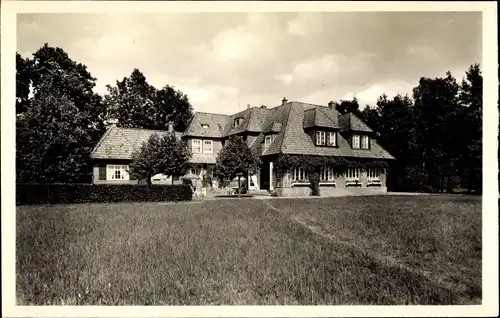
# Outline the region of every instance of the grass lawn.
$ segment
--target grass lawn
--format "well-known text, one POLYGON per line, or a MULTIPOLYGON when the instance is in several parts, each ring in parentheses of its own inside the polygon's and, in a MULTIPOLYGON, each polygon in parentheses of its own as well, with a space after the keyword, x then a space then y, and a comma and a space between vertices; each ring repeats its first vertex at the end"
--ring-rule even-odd
POLYGON ((401 197, 382 196, 375 197, 287 200, 226 199, 188 203, 168 204, 155 203, 40 206, 17 207, 17 304, 114 305, 225 305, 394 304, 475 304, 481 301, 481 202, 479 198, 456 196, 423 196, 401 197))

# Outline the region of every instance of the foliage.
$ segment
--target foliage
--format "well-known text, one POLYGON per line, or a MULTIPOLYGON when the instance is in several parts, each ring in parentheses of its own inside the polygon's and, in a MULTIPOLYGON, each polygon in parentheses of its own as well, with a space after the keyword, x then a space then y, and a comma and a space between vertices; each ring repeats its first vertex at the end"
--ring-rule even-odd
POLYGON ((470 191, 481 192, 482 158, 482 78, 479 64, 472 64, 466 74, 466 78, 459 85, 449 71, 444 78, 428 78, 422 77, 413 91, 413 100, 406 96, 397 95, 392 100, 383 94, 374 106, 368 106, 361 113, 359 117, 377 133, 377 142, 397 159, 391 162, 391 173, 387 181, 389 189, 399 191, 451 191, 457 185, 465 186, 470 191))
POLYGON ((16 205, 54 204, 86 203, 99 202, 120 202, 171 201, 184 201, 192 199, 192 193, 190 187, 183 185, 154 185, 150 187, 134 184, 16 184, 16 205))
POLYGON ((309 176, 315 172, 319 172, 319 169, 328 165, 336 172, 342 172, 348 168, 388 168, 389 166, 386 161, 378 160, 365 160, 357 158, 337 157, 331 157, 311 155, 299 155, 281 154, 275 159, 274 167, 278 177, 282 177, 286 173, 291 170, 297 168, 303 168, 308 172, 309 176))
POLYGON ((353 98, 353 100, 352 101, 348 100, 341 100, 340 103, 336 102, 333 102, 333 105, 337 111, 341 114, 352 113, 358 116, 360 115, 359 106, 359 104, 357 98, 353 98))
POLYGON ((192 108, 187 96, 181 92, 168 85, 165 86, 159 90, 147 82, 146 77, 138 69, 134 69, 129 77, 125 77, 120 81, 116 81, 116 86, 107 85, 108 93, 105 97, 105 101, 108 108, 107 118, 117 119, 117 125, 121 127, 140 128, 158 130, 164 130, 171 121, 174 125, 174 128, 178 131, 182 131, 186 129, 188 122, 193 115, 192 108))
POLYGON ((156 133, 151 135, 147 142, 144 142, 142 146, 132 154, 132 162, 129 166, 131 176, 136 179, 146 179, 147 183, 151 186, 151 177, 156 174, 161 173, 168 176, 179 176, 185 173, 189 167, 190 154, 185 144, 180 140, 176 138, 174 134, 167 134, 161 137, 156 133))
POLYGON ((463 172, 464 183, 468 189, 480 193, 482 192, 482 125, 483 93, 483 81, 480 69, 478 63, 470 66, 462 82, 460 90, 460 102, 464 108, 464 130, 469 132, 463 136, 463 142, 466 146, 460 159, 461 169, 463 172))
POLYGON ((202 186, 205 188, 212 187, 212 178, 210 174, 204 174, 202 177, 202 186))
POLYGON ((251 150, 240 136, 231 136, 225 143, 225 144, 217 156, 214 174, 221 182, 219 183, 223 184, 225 179, 229 179, 232 180, 237 177, 239 179, 243 176, 256 173, 261 163, 259 156, 251 150))
POLYGON ((16 109, 16 166, 17 182, 25 183, 74 182, 90 182, 92 169, 90 158, 91 151, 104 131, 104 108, 99 95, 93 93, 92 89, 95 85, 95 79, 87 72, 86 67, 73 61, 62 49, 50 47, 46 44, 33 54, 33 58, 24 59, 17 55, 16 59, 18 72, 17 81, 18 95, 16 109), (30 98, 26 95, 30 92, 34 95, 30 98))
POLYGON ((320 194, 320 189, 319 185, 320 181, 320 175, 318 171, 319 170, 316 170, 309 174, 309 179, 311 190, 312 190, 311 193, 312 196, 319 196, 320 194))

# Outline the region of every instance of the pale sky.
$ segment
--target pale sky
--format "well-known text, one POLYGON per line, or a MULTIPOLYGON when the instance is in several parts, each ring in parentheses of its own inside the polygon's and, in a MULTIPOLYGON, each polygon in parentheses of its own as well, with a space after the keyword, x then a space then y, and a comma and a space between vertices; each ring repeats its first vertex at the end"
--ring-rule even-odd
POLYGON ((90 72, 97 80, 95 91, 101 94, 106 93, 105 85, 128 76, 135 67, 144 73, 149 83, 159 88, 167 84, 174 86, 187 95, 196 111, 223 113, 233 113, 246 108, 246 104, 275 106, 280 104, 283 96, 290 100, 321 104, 357 96, 362 108, 366 104, 373 105, 382 93, 392 96, 399 93, 409 95, 421 76, 433 77, 442 76, 449 70, 460 81, 469 65, 473 63, 481 63, 482 49, 481 12, 361 12, 343 13, 339 12, 305 13, 212 13, 64 14, 18 14, 17 51, 24 56, 29 56, 45 43, 63 48, 73 60, 87 65, 90 72))

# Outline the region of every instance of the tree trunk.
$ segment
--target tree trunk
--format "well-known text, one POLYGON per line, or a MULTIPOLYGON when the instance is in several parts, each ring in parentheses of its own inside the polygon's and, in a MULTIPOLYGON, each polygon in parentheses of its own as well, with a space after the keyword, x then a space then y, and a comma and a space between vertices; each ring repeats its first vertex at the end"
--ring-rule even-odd
POLYGON ((174 182, 174 177, 175 176, 171 175, 171 183, 173 186, 174 182))
POLYGON ((242 177, 238 176, 238 197, 242 196, 241 195, 241 191, 240 178, 242 177))
POLYGON ((148 188, 151 188, 152 187, 152 183, 151 178, 153 176, 148 176, 150 175, 146 176, 146 180, 148 188))

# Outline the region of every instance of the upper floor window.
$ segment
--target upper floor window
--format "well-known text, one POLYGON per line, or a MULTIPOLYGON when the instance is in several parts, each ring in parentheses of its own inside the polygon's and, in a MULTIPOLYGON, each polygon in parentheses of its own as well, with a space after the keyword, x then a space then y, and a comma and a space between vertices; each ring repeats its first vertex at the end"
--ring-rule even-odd
POLYGON ((326 143, 326 132, 322 131, 317 131, 316 134, 316 145, 325 145, 326 143))
POLYGON ((330 146, 336 147, 337 145, 337 133, 335 132, 329 132, 327 140, 327 145, 330 146))
POLYGON ((360 136, 358 135, 352 135, 352 148, 355 149, 359 149, 360 147, 360 136))
POLYGON ((361 148, 364 149, 369 149, 369 137, 365 135, 364 135, 362 136, 361 137, 361 148))
POLYGON ((212 140, 204 140, 203 145, 203 153, 206 154, 212 154, 213 152, 213 144, 212 140))
POLYGON ((266 149, 272 142, 274 138, 274 135, 267 135, 266 137, 265 135, 264 146, 266 149))
POLYGON ((337 146, 337 134, 338 133, 334 132, 316 131, 316 145, 322 146, 326 146, 335 147, 337 146))
POLYGON ((197 140, 195 139, 193 140, 192 141, 192 152, 196 154, 198 154, 202 152, 202 147, 201 140, 197 140))
POLYGON ((234 127, 236 127, 240 125, 242 121, 242 118, 240 117, 236 118, 235 117, 234 123, 234 127))
POLYGON ((209 128, 209 124, 201 124, 202 128, 207 129, 209 128))

